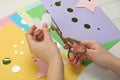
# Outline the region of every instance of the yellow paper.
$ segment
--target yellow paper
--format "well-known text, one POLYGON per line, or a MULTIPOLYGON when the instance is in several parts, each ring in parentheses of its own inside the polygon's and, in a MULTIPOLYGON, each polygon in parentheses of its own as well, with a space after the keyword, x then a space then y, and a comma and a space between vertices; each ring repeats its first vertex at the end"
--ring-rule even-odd
MULTIPOLYGON (((46 80, 46 78, 45 77, 38 79, 37 78, 38 73, 39 69, 38 71, 38 66, 32 61, 32 57, 33 57, 29 50, 29 49, 25 36, 25 32, 20 28, 16 25, 12 23, 9 23, 5 25, 0 31, 0 60, 2 61, 3 58, 9 58, 11 59, 11 63, 8 65, 2 65, 4 64, 0 63, 0 80, 27 80, 25 79, 29 80, 46 80), (12 68, 15 64, 16 65, 20 66, 21 70, 20 71, 16 73, 12 72, 12 68), (23 54, 20 53, 22 52, 23 54), (17 54, 16 52, 17 50, 17 54)), ((82 65, 77 67, 72 65, 68 62, 65 66, 65 73, 64 71, 65 75, 65 80, 76 80, 80 74, 81 72, 84 68, 82 65)), ((68 61, 68 59, 66 55, 61 50, 61 52, 63 59, 68 61)))
POLYGON ((62 52, 64 51, 60 49, 61 54, 63 59, 64 60, 68 61, 68 63, 64 65, 64 70, 65 80, 77 80, 80 75, 80 74, 84 69, 85 68, 82 64, 79 66, 74 65, 69 62, 68 58, 64 52, 62 52))
POLYGON ((11 59, 11 63, 8 65, 2 65, 4 64, 0 63, 0 80, 26 80, 24 79, 31 80, 35 80, 37 76, 38 72, 38 68, 36 64, 32 61, 32 55, 30 53, 26 40, 25 36, 25 32, 17 26, 16 25, 12 23, 9 23, 5 25, 0 31, 0 60, 2 61, 3 58, 9 58, 11 59), (21 70, 20 71, 16 73, 12 72, 12 67, 15 65, 17 65, 21 67, 21 70), (14 52, 17 51, 17 53, 14 52), (17 47, 14 46, 16 45, 17 47), (21 54, 22 53, 24 54, 21 54))

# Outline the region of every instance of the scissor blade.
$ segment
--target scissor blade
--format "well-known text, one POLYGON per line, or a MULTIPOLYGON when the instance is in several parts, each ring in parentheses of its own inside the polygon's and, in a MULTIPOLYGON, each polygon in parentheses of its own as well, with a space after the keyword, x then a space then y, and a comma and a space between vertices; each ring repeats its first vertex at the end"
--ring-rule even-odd
MULTIPOLYGON (((51 15, 52 23, 55 25, 53 27, 61 32, 61 31, 55 21, 51 15)), ((50 14, 48 10, 46 10, 48 14, 50 14)))
MULTIPOLYGON (((56 31, 64 43, 65 43, 65 39, 63 38, 62 33, 55 21, 51 15, 51 17, 53 26, 52 26, 56 31)), ((48 10, 46 10, 48 14, 50 14, 48 10)))

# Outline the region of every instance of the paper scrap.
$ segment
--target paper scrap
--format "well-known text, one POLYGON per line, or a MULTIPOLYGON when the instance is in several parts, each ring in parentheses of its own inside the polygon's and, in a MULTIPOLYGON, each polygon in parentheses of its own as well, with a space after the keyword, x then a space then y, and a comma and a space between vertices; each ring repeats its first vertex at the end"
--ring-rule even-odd
POLYGON ((42 20, 38 19, 40 18, 34 18, 33 20, 33 24, 37 27, 41 29, 43 23, 45 23, 49 26, 48 27, 51 25, 52 21, 50 14, 46 13, 44 15, 43 13, 42 20))
POLYGON ((20 66, 16 65, 12 67, 12 71, 15 72, 15 73, 20 71, 21 70, 20 66))
POLYGON ((94 12, 96 6, 97 8, 99 6, 99 2, 98 4, 95 0, 79 0, 79 3, 75 6, 81 8, 86 8, 91 11, 94 12))

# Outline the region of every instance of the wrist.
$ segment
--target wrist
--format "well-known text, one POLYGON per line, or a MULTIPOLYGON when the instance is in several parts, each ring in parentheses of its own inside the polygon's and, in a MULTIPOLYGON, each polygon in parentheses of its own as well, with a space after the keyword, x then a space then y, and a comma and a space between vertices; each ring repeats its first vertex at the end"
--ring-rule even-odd
POLYGON ((120 59, 119 59, 116 57, 114 55, 110 62, 110 64, 108 68, 110 70, 116 74, 120 76, 120 59))
POLYGON ((63 65, 63 61, 61 57, 61 56, 56 55, 56 56, 49 61, 48 65, 53 65, 57 64, 58 66, 58 64, 63 65))
POLYGON ((115 59, 113 55, 109 54, 107 58, 106 56, 107 61, 106 59, 106 68, 109 70, 113 69, 112 68, 112 66, 110 66, 115 64, 115 61, 114 63, 115 59))

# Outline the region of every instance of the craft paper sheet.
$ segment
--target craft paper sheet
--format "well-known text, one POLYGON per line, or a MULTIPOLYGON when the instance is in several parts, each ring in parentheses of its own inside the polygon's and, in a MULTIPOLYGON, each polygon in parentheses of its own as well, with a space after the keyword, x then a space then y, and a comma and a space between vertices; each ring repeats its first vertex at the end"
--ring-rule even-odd
POLYGON ((41 0, 41 2, 49 12, 52 16, 58 26, 62 32, 64 37, 70 37, 78 40, 95 39, 99 41, 99 42, 103 44, 120 38, 120 32, 116 27, 105 14, 99 7, 96 7, 94 13, 89 10, 85 8, 77 8, 76 6, 79 1, 80 0, 41 0), (90 25, 90 28, 88 29, 84 28, 85 23, 90 25), (71 9, 73 10, 69 10, 73 12, 68 12, 69 7, 71 9), (78 22, 72 22, 72 21, 73 17, 75 21, 77 21, 78 22), (77 17, 77 20, 76 19, 77 17))
POLYGON ((0 79, 3 80, 22 80, 26 79, 33 80, 37 78, 36 74, 38 74, 38 68, 36 64, 32 61, 32 55, 29 50, 25 36, 25 31, 24 31, 15 24, 10 22, 6 23, 0 31, 0 61, 2 61, 3 58, 9 58, 11 59, 11 63, 9 65, 5 65, 1 63, 3 62, 0 63, 0 79), (12 70, 13 65, 14 66, 16 65, 20 66, 21 69, 18 73, 14 73, 12 70))

